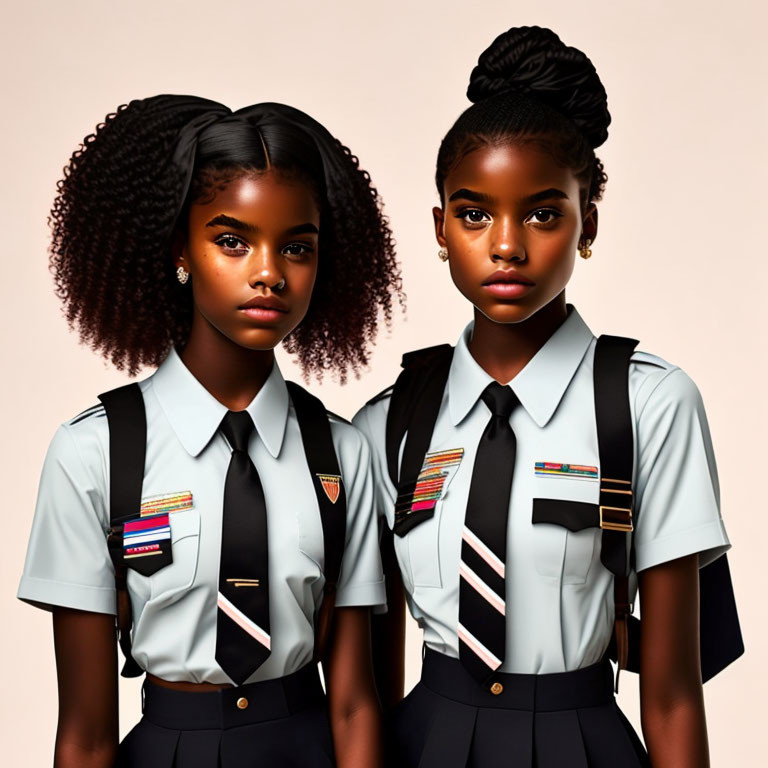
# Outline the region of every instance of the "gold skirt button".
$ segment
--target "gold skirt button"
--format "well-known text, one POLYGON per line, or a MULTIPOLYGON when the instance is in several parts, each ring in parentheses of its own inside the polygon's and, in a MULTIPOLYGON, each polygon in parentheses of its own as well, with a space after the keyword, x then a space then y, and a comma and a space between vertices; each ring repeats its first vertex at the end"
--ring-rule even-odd
POLYGON ((247 708, 249 704, 248 700, 244 697, 241 697, 236 700, 236 705, 239 709, 243 710, 247 708))
POLYGON ((495 682, 491 685, 490 690, 494 695, 500 695, 503 691, 503 685, 499 682, 495 682))

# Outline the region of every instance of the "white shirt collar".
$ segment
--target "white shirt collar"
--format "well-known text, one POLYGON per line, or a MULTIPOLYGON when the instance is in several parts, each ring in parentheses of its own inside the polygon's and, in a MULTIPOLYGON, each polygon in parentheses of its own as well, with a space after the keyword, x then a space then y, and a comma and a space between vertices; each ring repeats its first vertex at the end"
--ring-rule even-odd
MULTIPOLYGON (((217 430, 227 410, 226 406, 214 398, 195 377, 184 364, 173 348, 168 356, 152 376, 151 381, 161 406, 179 440, 190 455, 197 456, 207 445, 217 430)), ((252 417, 257 433, 272 456, 277 457, 281 448, 286 426, 289 406, 289 393, 276 361, 265 383, 246 409, 252 417)))
MULTIPOLYGON (((562 324, 509 384, 530 416, 539 427, 544 427, 551 418, 594 337, 589 328, 572 305, 568 305, 568 315, 562 324)), ((452 423, 457 426, 469 413, 485 388, 493 379, 473 358, 468 348, 474 325, 472 321, 464 330, 456 346, 449 375, 448 386, 449 411, 452 423)))

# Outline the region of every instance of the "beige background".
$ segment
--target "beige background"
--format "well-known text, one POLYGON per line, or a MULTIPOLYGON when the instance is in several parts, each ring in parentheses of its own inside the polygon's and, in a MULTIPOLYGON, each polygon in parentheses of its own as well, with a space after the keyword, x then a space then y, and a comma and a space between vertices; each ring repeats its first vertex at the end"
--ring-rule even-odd
MULTIPOLYGON (((761 486, 768 423, 764 390, 765 259, 761 228, 766 222, 765 12, 748 0, 625 3, 553 0, 537 4, 496 0, 481 2, 228 2, 176 1, 6 3, 0 41, 3 90, 2 278, 0 282, 0 330, 5 367, 2 388, 4 531, 0 578, 2 689, 0 718, 5 765, 49 765, 55 728, 56 692, 49 616, 15 601, 42 458, 56 425, 94 403, 96 394, 125 380, 78 344, 62 320, 47 271, 45 219, 63 163, 81 139, 117 103, 161 92, 191 92, 237 107, 264 100, 286 101, 314 114, 357 153, 382 192, 399 245, 410 308, 379 341, 370 372, 343 390, 330 380, 317 389, 331 409, 347 415, 393 380, 402 351, 456 338, 471 313, 437 258, 431 227, 434 159, 440 138, 466 103, 463 93, 476 56, 496 35, 513 24, 545 24, 590 55, 606 86, 614 119, 608 144, 600 151, 610 178, 592 261, 579 263, 568 293, 594 331, 637 335, 645 348, 680 365, 697 381, 707 405, 720 469, 724 517, 733 543, 732 566, 749 654, 706 688, 713 765, 760 766, 768 760, 762 714, 766 686, 764 584, 765 491, 761 486)), ((123 732, 138 718, 138 682, 121 683, 123 732)), ((637 681, 627 675, 619 699, 637 725, 637 681)), ((409 682, 418 677, 419 637, 410 632, 409 682)))

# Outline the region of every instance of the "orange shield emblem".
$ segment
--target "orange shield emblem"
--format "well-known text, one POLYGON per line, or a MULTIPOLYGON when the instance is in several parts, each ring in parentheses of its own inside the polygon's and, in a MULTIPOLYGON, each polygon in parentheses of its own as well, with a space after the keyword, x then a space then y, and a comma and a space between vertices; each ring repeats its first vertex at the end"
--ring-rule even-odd
POLYGON ((326 495, 333 504, 335 504, 339 498, 341 486, 341 477, 337 475, 328 475, 318 474, 318 476, 326 495))

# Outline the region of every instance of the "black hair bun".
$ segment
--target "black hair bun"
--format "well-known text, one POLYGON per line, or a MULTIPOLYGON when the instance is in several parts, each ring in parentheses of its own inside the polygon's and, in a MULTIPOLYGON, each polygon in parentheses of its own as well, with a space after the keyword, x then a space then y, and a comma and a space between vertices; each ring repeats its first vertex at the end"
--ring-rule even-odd
POLYGON ((497 37, 489 47, 480 55, 477 66, 472 70, 467 95, 469 100, 475 103, 504 92, 518 92, 543 102, 573 121, 584 134, 592 148, 600 146, 607 138, 611 118, 607 108, 606 92, 593 65, 587 56, 576 48, 566 46, 554 32, 545 27, 513 27, 497 37))

